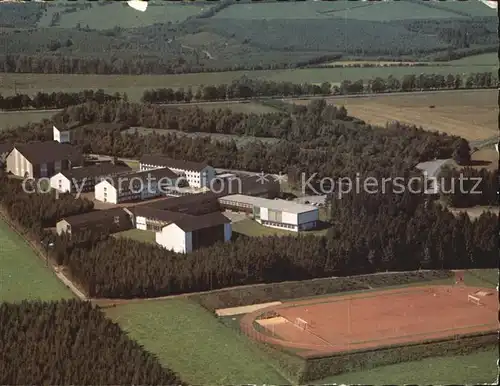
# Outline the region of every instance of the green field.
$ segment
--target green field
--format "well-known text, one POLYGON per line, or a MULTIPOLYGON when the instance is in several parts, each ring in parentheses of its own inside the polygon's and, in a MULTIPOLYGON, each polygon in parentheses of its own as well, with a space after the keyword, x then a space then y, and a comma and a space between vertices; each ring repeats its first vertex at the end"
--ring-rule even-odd
POLYGON ((449 64, 454 65, 463 66, 467 66, 471 65, 476 66, 480 65, 485 66, 498 65, 499 59, 497 53, 486 53, 484 54, 475 55, 455 60, 448 62, 449 64))
POLYGON ((204 385, 241 384, 290 384, 270 364, 254 344, 218 321, 214 316, 197 304, 188 300, 173 299, 161 301, 149 301, 140 303, 123 305, 107 309, 106 313, 147 350, 157 355, 161 363, 179 373, 184 380, 192 384, 204 385))
POLYGON ((120 92, 127 93, 130 99, 138 101, 146 89, 163 88, 197 87, 201 85, 210 85, 227 84, 240 78, 244 75, 250 78, 277 81, 287 81, 297 83, 314 83, 319 84, 326 81, 333 83, 338 83, 344 80, 355 81, 361 79, 367 80, 377 77, 386 78, 390 75, 400 78, 407 74, 433 73, 446 75, 450 74, 467 74, 475 72, 496 71, 498 66, 493 63, 489 65, 468 64, 449 66, 440 65, 420 67, 408 67, 338 68, 312 68, 291 70, 247 71, 240 71, 167 75, 80 75, 58 74, 28 74, 4 73, 0 74, 0 93, 5 96, 13 94, 15 90, 20 93, 33 94, 39 91, 50 92, 64 91, 69 92, 75 92, 85 89, 97 89, 101 88, 108 93, 120 92))
POLYGON ((16 302, 26 299, 57 300, 63 298, 73 298, 70 290, 65 287, 45 264, 32 250, 21 237, 14 233, 4 221, 0 220, 0 301, 16 302))
POLYGON ((330 18, 329 13, 342 10, 352 6, 352 3, 345 1, 327 2, 320 1, 316 2, 294 2, 254 4, 237 4, 229 6, 216 14, 213 18, 217 19, 307 19, 330 18))
POLYGON ((454 384, 469 384, 494 383, 497 378, 498 370, 496 364, 498 357, 498 348, 492 348, 487 350, 473 353, 468 355, 458 356, 426 358, 420 361, 409 362, 379 367, 365 371, 348 373, 330 377, 314 382, 314 384, 373 384, 377 385, 388 384, 419 384, 439 385, 454 384))
POLYGON ((392 2, 379 2, 366 7, 360 7, 348 9, 344 11, 334 13, 333 16, 349 19, 384 22, 389 21, 412 19, 427 19, 464 18, 464 17, 445 10, 435 9, 418 4, 407 2, 406 1, 396 2, 390 1, 392 2))
POLYGON ((208 5, 190 4, 186 2, 181 3, 163 2, 156 5, 150 4, 146 12, 139 12, 124 4, 117 3, 104 6, 96 5, 90 8, 76 12, 68 13, 62 13, 63 9, 70 7, 65 4, 51 6, 38 22, 38 27, 48 27, 52 18, 53 12, 60 12, 60 20, 57 26, 63 28, 75 28, 79 22, 82 27, 88 25, 89 28, 98 30, 111 29, 115 27, 128 28, 141 27, 158 23, 177 23, 183 21, 190 16, 195 15, 211 7, 208 5))
POLYGON ((153 243, 156 244, 155 237, 155 232, 151 231, 147 231, 138 229, 132 229, 114 234, 115 237, 123 238, 127 238, 135 240, 141 242, 153 243))
POLYGON ((49 119, 59 110, 37 111, 33 111, 27 110, 25 111, 0 111, 0 130, 9 129, 7 128, 16 127, 22 125, 38 122, 44 119, 49 119))
MULTIPOLYGON (((252 237, 258 237, 275 235, 280 236, 286 235, 290 236, 297 236, 298 232, 294 232, 285 230, 272 228, 264 226, 251 219, 244 219, 244 220, 232 223, 232 228, 233 232, 252 237)), ((327 231, 326 227, 325 229, 321 229, 303 232, 302 232, 298 234, 302 235, 324 235, 327 231)))
POLYGON ((213 18, 222 19, 298 19, 340 18, 374 21, 390 21, 408 19, 414 19, 465 18, 461 14, 454 11, 465 12, 475 16, 495 16, 495 11, 479 3, 470 5, 452 3, 438 9, 419 4, 404 1, 400 2, 386 2, 375 4, 345 1, 325 2, 316 2, 282 3, 248 4, 236 4, 229 7, 216 14, 213 18))

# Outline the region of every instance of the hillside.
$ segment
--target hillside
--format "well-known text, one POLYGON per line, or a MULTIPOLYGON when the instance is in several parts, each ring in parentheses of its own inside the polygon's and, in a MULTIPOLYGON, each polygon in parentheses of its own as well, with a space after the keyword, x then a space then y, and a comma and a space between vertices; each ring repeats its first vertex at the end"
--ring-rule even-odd
MULTIPOLYGON (((167 73, 246 69, 294 68, 342 59, 407 60, 445 61, 495 51, 498 44, 496 12, 477 1, 434 3, 412 0, 376 3, 340 1, 332 2, 309 1, 303 2, 261 2, 227 0, 217 3, 206 1, 188 2, 150 2, 146 12, 137 12, 125 3, 104 2, 86 3, 53 2, 49 3, 0 3, 0 45, 5 48, 3 58, 8 55, 11 61, 24 61, 19 56, 46 57, 82 58, 79 72, 94 73, 93 66, 108 66, 117 60, 125 60, 123 73, 142 73, 155 72, 143 62, 154 61, 167 73), (107 60, 108 64, 88 63, 100 58, 107 60)), ((46 71, 57 72, 59 65, 53 64, 46 71)))

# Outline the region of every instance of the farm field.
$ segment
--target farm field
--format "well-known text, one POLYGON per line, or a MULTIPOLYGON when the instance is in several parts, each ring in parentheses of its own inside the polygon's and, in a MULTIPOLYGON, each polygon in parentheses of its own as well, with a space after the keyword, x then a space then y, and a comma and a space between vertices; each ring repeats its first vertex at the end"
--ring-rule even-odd
POLYGON ((276 3, 254 4, 234 4, 224 9, 216 14, 212 19, 264 19, 268 20, 273 19, 320 19, 331 18, 330 13, 340 11, 352 7, 352 2, 351 4, 346 1, 337 1, 335 2, 310 2, 276 3))
POLYGON ((445 63, 452 65, 458 65, 462 66, 473 65, 482 65, 486 66, 493 65, 498 65, 498 61, 499 61, 497 53, 486 53, 484 54, 475 55, 447 62, 445 63))
POLYGON ((233 330, 225 326, 206 310, 195 303, 184 299, 172 299, 160 301, 151 301, 121 305, 105 310, 107 314, 147 350, 157 355, 160 361, 180 374, 182 379, 192 384, 290 384, 270 364, 256 346, 233 330))
POLYGON ((70 290, 66 288, 46 265, 31 249, 20 236, 13 232, 7 224, 0 219, 0 301, 16 302, 24 300, 32 300, 36 299, 45 300, 58 300, 64 298, 73 298, 72 294, 70 290))
POLYGON ((313 384, 372 384, 376 385, 393 384, 413 384, 417 379, 419 384, 432 384, 436 385, 457 384, 481 384, 485 383, 490 384, 496 382, 498 370, 496 364, 498 357, 498 348, 493 348, 481 351, 466 355, 428 358, 422 360, 378 367, 373 369, 357 372, 346 373, 313 382, 313 384))
POLYGON ((459 5, 451 4, 440 9, 433 8, 420 4, 406 2, 370 4, 364 3, 356 3, 345 1, 321 2, 288 4, 284 3, 250 4, 236 4, 226 8, 214 16, 215 19, 308 19, 341 18, 374 21, 390 21, 408 19, 451 18, 459 19, 466 17, 454 11, 466 12, 476 16, 494 16, 494 10, 487 8, 478 2, 477 6, 459 5))
POLYGON ((319 84, 326 81, 333 83, 338 83, 344 80, 356 81, 360 79, 367 80, 377 77, 385 78, 391 75, 400 78, 407 74, 434 73, 446 75, 451 74, 464 74, 489 71, 494 72, 498 69, 495 63, 487 66, 470 64, 461 66, 447 66, 439 65, 414 68, 409 66, 405 67, 341 68, 314 68, 283 70, 236 71, 226 72, 201 73, 170 75, 82 75, 60 74, 18 74, 14 73, 0 74, 0 93, 5 96, 13 94, 15 89, 20 93, 33 94, 39 91, 50 92, 64 91, 73 92, 83 89, 102 89, 108 93, 120 92, 128 94, 130 100, 139 101, 145 90, 155 88, 166 88, 197 87, 201 85, 211 85, 226 84, 240 78, 244 75, 250 78, 277 81, 288 81, 296 83, 315 83, 319 84))
MULTIPOLYGON (((497 90, 472 90, 457 92, 447 92, 443 91, 421 95, 417 93, 400 95, 372 96, 353 98, 331 98, 330 103, 337 105, 344 105, 351 116, 358 117, 371 124, 383 126, 389 121, 399 121, 414 124, 428 130, 435 130, 453 135, 461 136, 469 140, 483 140, 498 136, 497 95, 497 90), (429 108, 433 104, 435 108, 429 108)), ((309 100, 293 101, 298 104, 308 104, 309 100)))
POLYGON ((60 110, 46 110, 42 111, 32 110, 26 110, 24 111, 0 111, 0 130, 3 130, 23 125, 30 123, 38 122, 44 119, 49 119, 60 110))
POLYGON ((138 12, 126 5, 117 3, 104 6, 96 5, 90 8, 76 12, 66 13, 61 12, 65 8, 57 5, 51 6, 38 22, 38 27, 49 27, 53 12, 60 12, 60 19, 57 26, 61 28, 75 28, 79 22, 83 26, 89 26, 89 28, 100 30, 111 29, 115 27, 128 28, 141 27, 158 23, 178 23, 209 8, 211 5, 202 5, 183 3, 178 4, 172 3, 168 3, 150 4, 146 13, 138 12))
MULTIPOLYGON (((297 233, 295 232, 279 229, 272 228, 264 226, 251 219, 246 219, 231 224, 233 232, 247 236, 254 237, 270 236, 274 235, 281 236, 297 236, 297 233)), ((300 235, 324 235, 328 229, 319 229, 300 233, 300 235)))
POLYGON ((479 164, 476 166, 473 168, 480 169, 484 168, 491 171, 498 169, 499 154, 494 147, 488 146, 472 153, 471 157, 473 161, 475 161, 479 164))

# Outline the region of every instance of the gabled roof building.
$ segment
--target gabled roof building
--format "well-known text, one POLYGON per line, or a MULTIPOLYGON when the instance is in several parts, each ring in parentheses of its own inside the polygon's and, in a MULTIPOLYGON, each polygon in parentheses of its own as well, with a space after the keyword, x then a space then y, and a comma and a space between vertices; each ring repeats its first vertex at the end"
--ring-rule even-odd
POLYGON ((168 168, 179 175, 184 177, 188 181, 189 186, 199 188, 209 186, 211 181, 215 178, 215 169, 207 164, 188 161, 177 160, 158 155, 143 155, 140 160, 140 169, 141 171, 159 168, 168 168))
POLYGON ((85 192, 93 190, 96 184, 106 177, 110 177, 120 175, 131 171, 131 168, 125 165, 117 165, 110 163, 103 163, 89 166, 79 167, 63 171, 51 177, 50 184, 52 188, 62 192, 85 192))
POLYGON ((83 159, 82 154, 75 148, 68 144, 64 144, 54 141, 48 141, 44 142, 35 142, 15 145, 6 158, 6 171, 21 177, 30 177, 35 178, 50 177, 59 172, 70 169, 81 164, 83 159))

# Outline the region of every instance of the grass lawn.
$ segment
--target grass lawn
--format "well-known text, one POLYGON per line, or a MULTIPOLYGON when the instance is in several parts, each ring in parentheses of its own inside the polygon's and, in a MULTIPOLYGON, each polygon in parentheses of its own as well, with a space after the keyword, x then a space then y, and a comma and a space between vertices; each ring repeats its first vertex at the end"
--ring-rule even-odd
POLYGON ((440 357, 428 358, 422 360, 378 367, 370 370, 342 374, 315 381, 314 384, 373 384, 377 385, 388 384, 424 384, 444 385, 449 384, 465 384, 496 383, 498 369, 496 365, 498 357, 498 348, 493 348, 461 356, 440 357))
POLYGON ((29 110, 24 111, 0 111, 0 130, 2 130, 23 125, 30 123, 40 122, 44 119, 49 119, 60 110, 47 110, 43 111, 29 110))
POLYGON ((0 301, 16 302, 27 299, 54 300, 58 300, 62 298, 72 298, 73 296, 70 290, 65 287, 45 264, 31 249, 22 238, 12 231, 4 221, 0 220, 0 301))
POLYGON ((464 277, 464 281, 466 285, 473 286, 489 288, 495 288, 498 286, 499 278, 499 269, 470 269, 472 270, 467 270, 464 277))
POLYGON ((114 234, 115 237, 128 238, 138 241, 156 244, 155 237, 155 232, 151 231, 147 231, 138 229, 131 229, 125 231, 114 234))
POLYGON ((493 64, 498 64, 498 53, 485 53, 483 54, 475 55, 466 57, 448 62, 447 63, 454 65, 485 65, 485 66, 493 64))
POLYGON ((184 299, 174 299, 159 301, 149 301, 137 304, 129 304, 107 309, 106 313, 146 349, 158 356, 160 362, 179 373, 182 379, 192 384, 205 385, 250 384, 290 384, 269 363, 265 356, 247 339, 221 323, 210 313, 192 301, 184 299))
POLYGON ((272 228, 264 226, 251 219, 247 219, 233 223, 232 224, 232 230, 237 233, 252 237, 270 236, 273 235, 281 236, 286 235, 290 236, 305 235, 323 235, 327 233, 328 228, 324 228, 316 230, 301 232, 300 233, 279 229, 272 228))

